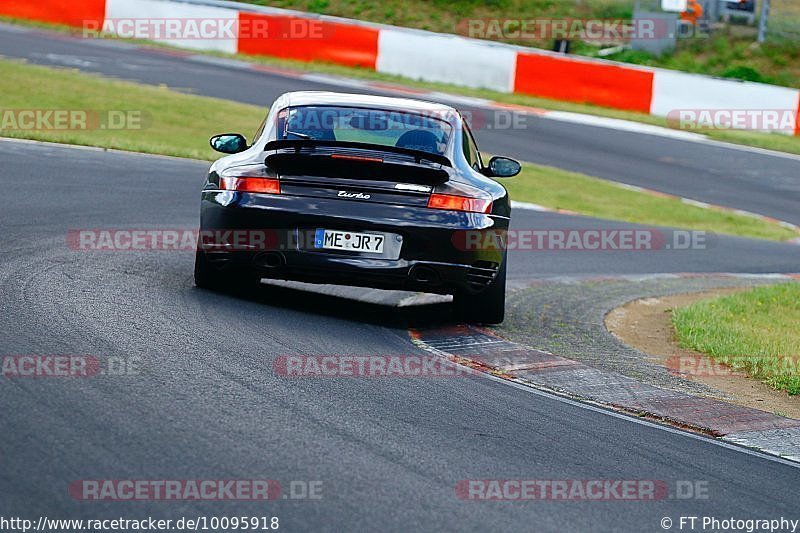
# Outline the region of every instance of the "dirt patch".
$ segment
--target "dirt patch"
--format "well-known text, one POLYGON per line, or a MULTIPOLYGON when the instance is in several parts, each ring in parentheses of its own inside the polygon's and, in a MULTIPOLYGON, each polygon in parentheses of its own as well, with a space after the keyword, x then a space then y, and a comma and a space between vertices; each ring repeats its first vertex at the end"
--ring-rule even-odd
POLYGON ((698 382, 719 391, 731 399, 733 403, 794 418, 800 420, 800 396, 791 397, 784 392, 774 390, 757 380, 752 379, 743 374, 737 374, 725 366, 702 354, 679 347, 671 321, 671 309, 688 305, 696 301, 741 291, 748 288, 735 288, 672 296, 638 299, 613 310, 606 315, 605 326, 619 340, 649 355, 652 361, 669 369, 672 374, 685 379, 698 382))

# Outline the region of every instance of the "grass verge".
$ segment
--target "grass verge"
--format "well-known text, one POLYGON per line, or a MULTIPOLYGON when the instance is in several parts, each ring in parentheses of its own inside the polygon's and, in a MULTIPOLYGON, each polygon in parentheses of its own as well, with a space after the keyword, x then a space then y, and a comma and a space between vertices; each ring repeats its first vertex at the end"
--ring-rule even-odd
POLYGON ((92 120, 87 120, 87 129, 58 130, 54 129, 23 130, 13 128, 20 123, 5 116, 0 123, 0 136, 13 137, 211 160, 217 155, 206 142, 214 134, 230 130, 252 135, 266 111, 258 107, 218 99, 180 94, 163 87, 148 86, 102 78, 72 70, 41 67, 0 60, 0 92, 3 96, 1 112, 11 110, 66 110, 85 111, 89 116, 125 113, 130 118, 124 127, 117 128, 111 123, 104 127, 91 127, 92 120))
POLYGON ((590 216, 643 224, 652 224, 775 240, 785 240, 797 237, 797 233, 776 224, 734 213, 702 208, 686 204, 676 199, 650 195, 624 188, 613 182, 581 174, 541 165, 525 164, 519 176, 501 181, 514 200, 528 201, 558 209, 564 209, 590 216))
MULTIPOLYGON (((273 67, 283 68, 301 72, 310 72, 396 84, 401 86, 487 99, 495 102, 518 105, 548 110, 563 111, 631 121, 664 127, 672 127, 665 118, 637 112, 620 110, 583 103, 568 102, 521 94, 510 94, 484 89, 473 89, 450 84, 428 82, 356 67, 349 67, 316 61, 308 62, 279 58, 241 54, 234 55, 210 51, 193 51, 193 53, 244 60, 273 67)), ((795 154, 800 155, 800 136, 793 136, 776 133, 766 133, 750 131, 698 129, 690 131, 704 135, 714 140, 795 154)), ((38 28, 71 33, 77 33, 75 29, 67 26, 9 18, 0 16, 0 21, 38 28)), ((139 40, 135 43, 161 48, 178 49, 165 44, 139 40)), ((133 41, 128 39, 120 39, 124 41, 133 41)))
MULTIPOLYGON (((3 129, 5 120, 0 125, 0 136, 13 137, 211 160, 219 156, 207 146, 206 140, 215 133, 234 131, 252 135, 267 110, 257 107, 211 98, 179 93, 168 89, 108 79, 71 70, 34 66, 16 62, 0 61, 0 93, 5 95, 3 109, 81 110, 102 115, 110 110, 136 112, 142 117, 135 127, 78 129, 68 131, 3 129)), ((623 188, 612 182, 554 168, 526 163, 520 176, 503 181, 514 199, 572 211, 591 216, 647 224, 682 227, 743 236, 782 240, 797 237, 794 232, 781 226, 750 217, 694 207, 674 199, 656 197, 623 188)))
POLYGON ((715 359, 764 382, 775 389, 787 391, 791 395, 800 395, 800 288, 800 283, 784 283, 699 302, 673 311, 672 320, 681 346, 707 354, 715 359))

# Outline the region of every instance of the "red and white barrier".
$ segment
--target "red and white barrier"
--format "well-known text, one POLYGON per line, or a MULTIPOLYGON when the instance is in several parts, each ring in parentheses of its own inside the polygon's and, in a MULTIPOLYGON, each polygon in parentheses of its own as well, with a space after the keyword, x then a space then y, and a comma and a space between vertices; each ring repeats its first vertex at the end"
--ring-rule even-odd
POLYGON ((50 23, 63 24, 76 27, 82 27, 85 21, 102 22, 105 16, 106 8, 106 0, 35 0, 31 1, 23 0, 1 0, 0 5, 0 15, 16 18, 50 23))
POLYGON ((251 13, 243 11, 239 13, 242 34, 239 39, 238 48, 239 53, 270 56, 305 61, 320 61, 375 70, 378 54, 379 30, 369 26, 349 24, 317 18, 303 18, 296 15, 251 13), (258 37, 258 31, 245 35, 252 28, 266 30, 271 37, 265 38, 258 37))
POLYGON ((746 110, 756 114, 751 121, 745 120, 745 128, 791 134, 800 134, 798 127, 798 106, 800 102, 800 90, 757 83, 722 79, 667 70, 655 70, 652 104, 649 111, 653 115, 675 117, 682 111, 692 112, 698 110, 714 117, 718 115, 734 113, 738 110, 746 110), (787 127, 781 118, 776 126, 762 128, 757 125, 760 120, 757 113, 777 113, 780 118, 790 114, 793 124, 787 127))
POLYGON ((587 103, 632 111, 649 112, 652 98, 653 72, 647 69, 624 65, 532 51, 527 53, 518 52, 514 92, 580 103, 587 103))
POLYGON ((395 29, 382 28, 380 32, 378 57, 376 68, 379 72, 400 75, 425 81, 446 83, 475 88, 485 88, 507 93, 513 92, 515 73, 516 51, 512 48, 450 35, 395 29))
MULTIPOLYGON (((128 22, 135 22, 144 18, 165 22, 200 21, 205 19, 214 21, 216 28, 212 37, 206 39, 190 37, 185 29, 175 33, 184 33, 183 37, 154 39, 170 45, 197 50, 209 50, 237 54, 238 41, 235 34, 235 29, 238 25, 239 14, 236 10, 218 7, 176 2, 168 0, 107 0, 104 27, 109 33, 125 37, 129 27, 124 24, 128 22), (226 38, 221 29, 225 21, 229 21, 233 30, 230 37, 226 38)), ((142 30, 148 33, 149 27, 142 30)), ((137 28, 129 28, 135 32, 137 28)))
POLYGON ((792 124, 772 128, 770 120, 753 119, 751 123, 766 124, 765 130, 800 135, 800 91, 789 88, 724 79, 560 54, 457 36, 401 28, 218 0, 38 0, 32 1, 0 1, 0 15, 92 28, 104 27, 108 32, 125 36, 120 21, 215 21, 220 27, 233 28, 233 33, 203 39, 193 35, 158 37, 150 39, 190 49, 261 55, 307 61, 319 61, 364 68, 426 81, 525 94, 565 101, 591 104, 673 118, 681 110, 727 115, 738 111, 779 112, 792 118, 792 124))

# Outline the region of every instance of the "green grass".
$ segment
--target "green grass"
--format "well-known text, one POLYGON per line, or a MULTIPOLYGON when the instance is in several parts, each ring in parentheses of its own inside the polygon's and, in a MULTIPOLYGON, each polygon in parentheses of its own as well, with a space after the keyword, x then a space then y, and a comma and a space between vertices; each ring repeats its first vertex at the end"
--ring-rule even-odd
POLYGON ((791 395, 800 395, 800 283, 784 283, 699 302, 673 311, 672 320, 681 346, 707 354, 715 359, 764 382, 775 389, 787 391, 791 395))
POLYGON ((795 232, 787 228, 746 216, 687 205, 674 199, 648 195, 621 187, 613 182, 547 166, 526 164, 518 177, 502 180, 513 199, 532 202, 554 208, 564 209, 591 216, 637 223, 662 225, 776 240, 789 239, 798 236, 795 232))
MULTIPOLYGON (((127 110, 140 112, 145 118, 142 128, 117 130, 99 129, 72 131, 0 131, 0 135, 211 160, 219 156, 208 147, 207 140, 213 134, 224 132, 240 132, 251 136, 263 118, 267 109, 205 97, 184 94, 167 89, 113 80, 66 69, 56 69, 0 60, 0 94, 4 94, 3 109, 127 110)), ((781 226, 749 217, 693 207, 674 199, 656 197, 625 189, 611 182, 549 167, 526 163, 520 176, 503 181, 515 199, 603 218, 658 225, 675 226, 745 236, 781 240, 796 237, 795 233, 781 226)))
MULTIPOLYGON (((550 110, 564 111, 632 121, 664 127, 671 127, 665 117, 657 117, 642 113, 620 110, 583 103, 567 102, 521 94, 510 94, 484 89, 473 89, 450 84, 420 81, 396 75, 381 73, 362 68, 344 66, 321 62, 304 62, 287 59, 242 54, 234 55, 209 51, 195 51, 199 53, 220 57, 232 57, 266 65, 298 71, 320 73, 344 77, 377 81, 409 87, 488 99, 497 102, 550 110)), ((715 140, 796 154, 800 155, 800 136, 793 136, 747 131, 719 130, 704 130, 694 131, 715 140)), ((77 30, 65 26, 46 23, 27 21, 0 16, 0 21, 66 32, 73 32, 77 30)), ((174 47, 160 43, 146 42, 150 46, 169 49, 174 47)), ((791 64, 800 65, 800 60, 791 64)))
POLYGON ((101 78, 71 70, 47 68, 0 60, 0 92, 2 96, 2 110, 24 109, 85 110, 104 112, 111 110, 132 111, 139 114, 141 127, 120 130, 94 129, 65 131, 45 130, 36 131, 0 130, 2 136, 84 145, 203 159, 214 159, 216 154, 208 145, 207 139, 214 134, 230 130, 252 135, 262 119, 267 109, 212 98, 184 95, 167 89, 101 78))
POLYGON ((741 36, 732 31, 723 30, 713 36, 681 42, 674 52, 657 57, 642 52, 630 50, 608 56, 608 59, 714 76, 792 87, 800 87, 800 43, 791 41, 769 42, 760 45, 754 42, 754 36, 741 36))

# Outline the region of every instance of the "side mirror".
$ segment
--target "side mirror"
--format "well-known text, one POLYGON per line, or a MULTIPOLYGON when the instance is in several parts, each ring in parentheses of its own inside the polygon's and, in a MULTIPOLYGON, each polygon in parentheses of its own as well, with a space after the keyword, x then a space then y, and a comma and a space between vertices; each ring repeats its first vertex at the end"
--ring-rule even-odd
POLYGON ((513 159, 505 157, 496 156, 491 158, 488 164, 487 171, 487 175, 490 177, 500 177, 498 178, 512 177, 518 174, 521 170, 521 164, 513 159))
POLYGON ((246 138, 240 134, 222 134, 211 137, 210 141, 210 145, 214 150, 222 153, 231 154, 242 152, 248 148, 246 138))

